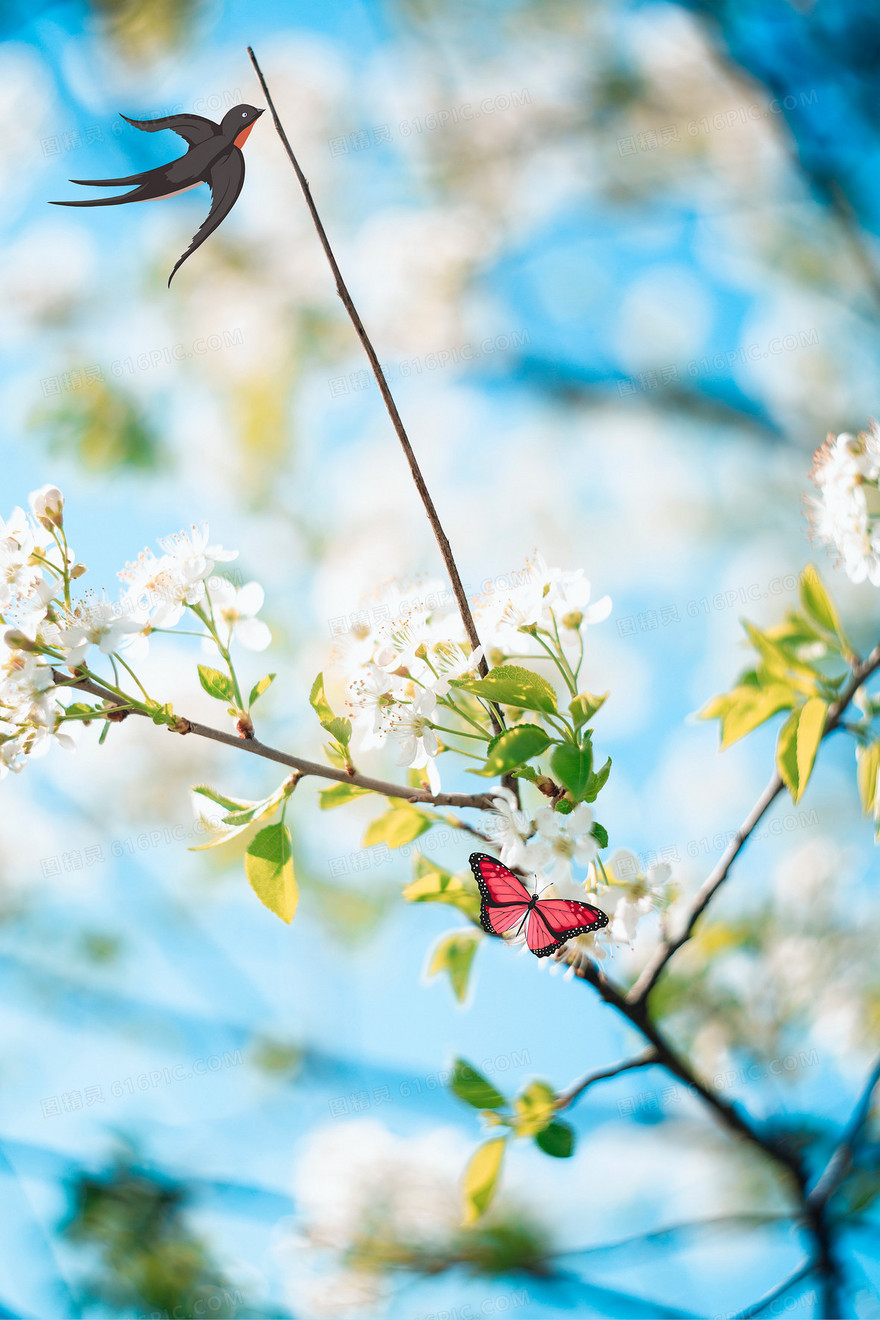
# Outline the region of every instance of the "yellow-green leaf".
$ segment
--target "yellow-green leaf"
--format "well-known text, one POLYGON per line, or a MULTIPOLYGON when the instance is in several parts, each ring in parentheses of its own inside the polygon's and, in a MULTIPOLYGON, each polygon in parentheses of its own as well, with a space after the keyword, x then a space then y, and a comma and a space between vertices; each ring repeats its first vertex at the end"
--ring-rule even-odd
POLYGON ((201 686, 209 695, 226 702, 233 702, 235 698, 233 683, 229 676, 208 666, 197 665, 201 686))
POLYGON ((874 809, 877 801, 878 775, 880 771, 880 742, 875 741, 865 746, 856 746, 857 776, 859 791, 864 814, 869 815, 874 809))
POLYGON ((252 688, 249 696, 248 705, 249 709, 268 689, 276 676, 273 672, 265 676, 256 683, 252 688))
POLYGON ((776 750, 776 765, 780 776, 794 798, 796 798, 798 787, 797 743, 797 728, 800 710, 794 710, 785 721, 778 734, 776 750))
POLYGON ((323 673, 319 673, 314 681, 309 697, 309 701, 318 716, 319 720, 322 724, 334 718, 334 714, 325 695, 324 688, 323 673))
POLYGON ((387 843, 389 847, 396 848, 413 841, 432 827, 435 822, 433 817, 403 800, 390 800, 389 810, 370 824, 364 837, 364 846, 368 847, 379 843, 387 843))
POLYGON ((577 730, 589 722, 602 706, 606 700, 609 694, 607 693, 597 696, 587 693, 582 693, 575 697, 569 705, 569 709, 573 717, 574 723, 577 730))
POLYGON ((780 776, 790 791, 794 802, 799 801, 805 789, 811 773, 826 721, 828 706, 821 698, 811 698, 803 706, 792 712, 781 728, 777 742, 776 761, 780 776))
POLYGON ((294 874, 290 833, 285 825, 276 823, 260 831, 250 843, 245 858, 246 875, 254 891, 262 903, 288 924, 293 920, 298 901, 298 888, 294 874))
POLYGON ((465 881, 423 855, 417 859, 415 870, 416 878, 403 889, 403 897, 409 902, 442 902, 453 906, 470 918, 475 924, 479 924, 481 903, 479 892, 469 875, 465 881))
POLYGON ((516 1115, 515 1128, 516 1134, 520 1136, 534 1136, 551 1122, 556 1114, 555 1093, 548 1083, 540 1081, 533 1081, 515 1098, 513 1104, 516 1115))
POLYGON ((461 928, 441 938, 436 945, 431 956, 427 971, 428 977, 433 977, 444 971, 448 974, 452 987, 457 999, 462 1002, 466 996, 470 971, 477 946, 484 936, 482 931, 469 928, 461 928))
POLYGON ((799 578, 799 594, 802 606, 808 615, 823 628, 832 633, 838 638, 845 653, 850 655, 852 651, 843 629, 837 610, 825 587, 815 566, 811 564, 805 567, 799 578))
POLYGON ((479 1147, 471 1159, 465 1171, 463 1181, 464 1225, 476 1223, 486 1211, 494 1195, 501 1169, 506 1142, 506 1138, 498 1137, 490 1140, 479 1147))
POLYGON ((759 726, 781 710, 793 707, 797 698, 789 686, 778 682, 763 688, 741 685, 728 694, 727 706, 721 717, 721 748, 724 749, 759 726))
POLYGON ((330 787, 319 792, 319 804, 321 809, 326 810, 345 804, 369 793, 370 790, 362 788, 356 785, 343 782, 339 782, 330 787))
POLYGON ((807 701, 800 711, 797 728, 798 791, 794 801, 799 800, 805 790, 812 771, 819 745, 823 736, 828 710, 828 703, 816 696, 807 701))

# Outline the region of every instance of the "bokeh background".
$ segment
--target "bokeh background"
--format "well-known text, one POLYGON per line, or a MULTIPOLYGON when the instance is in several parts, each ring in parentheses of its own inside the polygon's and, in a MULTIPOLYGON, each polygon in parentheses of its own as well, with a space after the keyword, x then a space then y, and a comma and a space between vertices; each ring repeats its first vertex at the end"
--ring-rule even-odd
MULTIPOLYGON (((166 288, 167 273, 206 213, 206 193, 130 209, 58 210, 46 202, 78 194, 67 179, 125 175, 179 155, 177 139, 142 135, 119 119, 193 110, 217 118, 239 101, 263 104, 244 47, 253 44, 415 444, 470 592, 501 590, 536 546, 552 564, 583 568, 615 612, 589 633, 585 685, 611 692, 595 736, 615 764, 600 815, 616 845, 670 864, 684 894, 700 882, 771 771, 772 730, 718 756, 715 731, 690 715, 741 668, 739 617, 770 624, 794 601, 797 570, 817 558, 858 645, 877 641, 874 589, 852 587, 811 542, 802 504, 812 452, 828 430, 860 429, 880 408, 880 143, 877 125, 880 13, 863 0, 637 4, 552 0, 341 0, 336 5, 132 0, 3 3, 0 57, 2 515, 47 480, 66 491, 68 536, 98 588, 155 538, 201 518, 265 588, 274 652, 245 661, 244 675, 280 674, 263 703, 262 736, 309 756, 320 746, 307 689, 378 583, 439 573, 437 551, 268 115, 249 137, 246 187, 231 217, 166 288)), ((478 1137, 476 1119, 442 1085, 452 1057, 467 1056, 508 1093, 533 1074, 559 1086, 626 1055, 634 1041, 589 989, 484 945, 465 1007, 423 968, 449 914, 399 900, 413 861, 361 849, 369 806, 321 814, 311 787, 298 792, 292 819, 303 902, 289 929, 253 899, 235 849, 192 854, 190 784, 207 781, 244 797, 275 786, 272 767, 130 720, 5 780, 0 791, 0 1072, 2 1076, 0 1313, 12 1315, 438 1315, 730 1316, 793 1270, 802 1250, 773 1173, 733 1145, 682 1090, 652 1071, 627 1075, 589 1093, 572 1112, 580 1144, 571 1162, 516 1149, 491 1228, 465 1249, 456 1235, 456 1180, 478 1137), (422 1269, 384 1268, 416 1222, 442 1245, 422 1269)), ((699 941, 664 985, 663 1018, 705 1071, 768 1125, 830 1149, 876 1048, 880 1013, 873 836, 858 814, 851 743, 829 744, 801 805, 784 803, 750 846, 699 941)), ((864 1171, 843 1189, 859 1219, 843 1238, 852 1315, 879 1315, 874 1146, 864 1171)), ((149 659, 150 684, 190 715, 213 716, 185 640, 168 639, 149 659)), ((459 870, 468 842, 442 827, 422 841, 426 852, 459 870)), ((817 1295, 806 1282, 775 1313, 814 1314, 817 1295)))

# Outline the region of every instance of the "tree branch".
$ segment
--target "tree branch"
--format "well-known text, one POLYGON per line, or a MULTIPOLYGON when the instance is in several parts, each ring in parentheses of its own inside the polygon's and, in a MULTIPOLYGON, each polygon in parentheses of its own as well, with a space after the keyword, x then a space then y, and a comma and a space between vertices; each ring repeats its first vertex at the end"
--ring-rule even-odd
POLYGON ((655 1050, 651 1048, 635 1058, 621 1063, 608 1069, 588 1074, 579 1081, 573 1084, 557 1095, 556 1107, 559 1111, 568 1107, 584 1092, 596 1082, 618 1076, 627 1071, 644 1067, 660 1062, 655 1050))
MULTIPOLYGON (((170 731, 182 734, 193 734, 252 754, 297 770, 301 776, 315 776, 351 785, 389 797, 397 798, 424 805, 490 810, 494 807, 488 794, 434 793, 377 779, 354 771, 350 773, 342 769, 298 757, 261 743, 256 737, 243 738, 180 716, 180 726, 170 731)), ((88 678, 74 678, 53 669, 53 676, 57 684, 82 690, 100 699, 118 704, 119 697, 88 678)), ((132 707, 128 713, 150 719, 149 713, 132 707)))
MULTIPOLYGON (((734 1316, 732 1320, 751 1320, 759 1315, 775 1301, 779 1300, 792 1288, 811 1274, 815 1268, 814 1262, 808 1261, 783 1283, 764 1295, 756 1302, 734 1316)), ((832 1320, 831 1314, 828 1312, 828 1320, 832 1320)))
MULTIPOLYGON (((309 211, 335 280, 337 292, 366 354, 393 426, 399 440, 443 558, 466 634, 474 651, 481 645, 461 578, 450 546, 374 348, 345 283, 311 194, 309 186, 281 123, 263 74, 253 50, 249 45, 248 53, 266 99, 279 137, 296 174, 309 211)), ((489 712, 496 735, 503 730, 501 714, 490 707, 489 712)), ((488 667, 484 656, 479 663, 480 674, 488 675, 488 667)))
MULTIPOLYGON (((734 835, 715 867, 695 896, 681 933, 674 939, 665 939, 658 947, 629 992, 627 998, 631 1004, 641 1004, 647 999, 670 959, 690 939, 697 922, 717 891, 727 878, 733 864, 761 819, 785 786, 779 775, 775 773, 740 828, 734 835)), ((829 709, 823 734, 823 740, 838 727, 855 694, 864 683, 880 666, 880 644, 866 658, 853 667, 852 677, 839 698, 829 709)))
POLYGON ((643 1002, 631 1003, 621 989, 605 977, 593 961, 587 958, 573 963, 575 975, 593 986, 604 1001, 618 1010, 640 1033, 652 1048, 656 1062, 694 1091, 722 1124, 733 1134, 745 1138, 782 1166, 796 1185, 800 1202, 804 1203, 806 1192, 806 1175, 799 1155, 779 1142, 758 1132, 737 1108, 700 1079, 688 1063, 674 1048, 650 1017, 643 1002))
POLYGON ((872 1098, 880 1080, 880 1058, 878 1058, 868 1078, 858 1103, 831 1158, 809 1194, 808 1202, 815 1207, 825 1206, 850 1171, 859 1139, 869 1117, 872 1098))

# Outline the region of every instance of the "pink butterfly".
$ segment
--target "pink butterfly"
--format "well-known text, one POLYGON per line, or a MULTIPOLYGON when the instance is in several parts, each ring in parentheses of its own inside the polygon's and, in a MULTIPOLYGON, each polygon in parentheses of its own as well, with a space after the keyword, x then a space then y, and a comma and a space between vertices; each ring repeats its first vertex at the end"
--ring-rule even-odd
POLYGON ((569 899, 543 899, 531 894, 522 881, 497 859, 481 853, 472 853, 469 860, 482 897, 481 924, 489 934, 501 935, 517 926, 517 935, 524 928, 529 950, 539 957, 544 957, 555 951, 570 938, 600 929, 608 924, 608 914, 593 906, 569 899))

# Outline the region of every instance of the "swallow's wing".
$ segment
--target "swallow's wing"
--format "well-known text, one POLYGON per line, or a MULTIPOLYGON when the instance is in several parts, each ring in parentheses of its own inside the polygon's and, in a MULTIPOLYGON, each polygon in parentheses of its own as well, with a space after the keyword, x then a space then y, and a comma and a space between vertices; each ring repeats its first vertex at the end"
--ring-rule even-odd
POLYGON ((153 120, 140 121, 121 115, 127 122, 139 129, 150 133, 168 129, 175 132, 191 146, 198 145, 220 134, 219 126, 209 119, 194 114, 168 116, 153 120))
POLYGON ((207 180, 212 196, 212 205, 207 217, 196 233, 189 247, 175 264, 168 281, 169 287, 174 275, 183 262, 192 254, 219 225, 232 208, 242 189, 245 172, 244 155, 238 148, 234 147, 211 166, 207 180))

